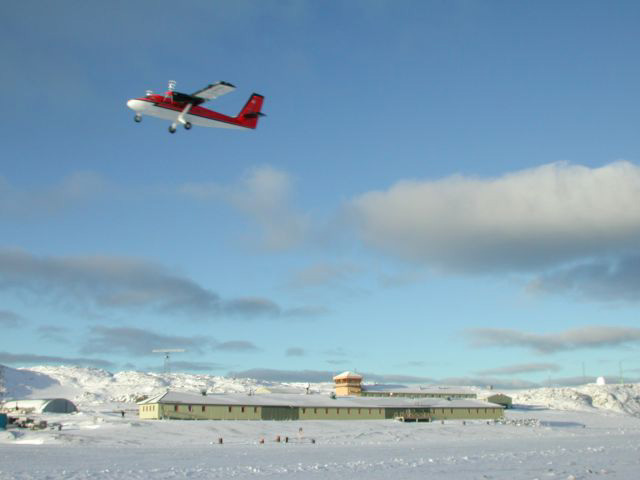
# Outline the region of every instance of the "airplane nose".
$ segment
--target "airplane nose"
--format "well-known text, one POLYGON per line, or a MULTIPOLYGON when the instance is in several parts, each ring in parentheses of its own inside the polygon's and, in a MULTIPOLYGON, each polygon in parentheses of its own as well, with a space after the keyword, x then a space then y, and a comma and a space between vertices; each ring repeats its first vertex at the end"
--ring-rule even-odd
POLYGON ((131 100, 127 101, 127 106, 131 109, 135 111, 141 111, 146 109, 147 105, 147 103, 139 100, 137 99, 129 99, 131 100))

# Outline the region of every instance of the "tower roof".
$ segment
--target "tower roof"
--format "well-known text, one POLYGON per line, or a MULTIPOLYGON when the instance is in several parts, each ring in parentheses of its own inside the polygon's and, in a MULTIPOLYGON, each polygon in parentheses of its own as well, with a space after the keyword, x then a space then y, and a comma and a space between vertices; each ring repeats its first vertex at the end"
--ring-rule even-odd
POLYGON ((360 375, 356 373, 348 371, 346 371, 342 373, 333 377, 334 380, 339 379, 360 379, 364 378, 360 375))

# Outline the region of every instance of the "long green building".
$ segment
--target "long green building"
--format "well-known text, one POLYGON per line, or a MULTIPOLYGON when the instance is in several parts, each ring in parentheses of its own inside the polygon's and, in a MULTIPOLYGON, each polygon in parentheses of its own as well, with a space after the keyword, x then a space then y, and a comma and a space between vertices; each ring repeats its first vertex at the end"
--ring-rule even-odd
POLYGON ((206 396, 188 393, 166 392, 138 403, 140 419, 239 420, 365 420, 396 419, 430 421, 456 419, 461 420, 502 418, 504 407, 495 404, 473 400, 459 399, 450 400, 439 398, 350 397, 332 397, 316 394, 212 394, 206 396))

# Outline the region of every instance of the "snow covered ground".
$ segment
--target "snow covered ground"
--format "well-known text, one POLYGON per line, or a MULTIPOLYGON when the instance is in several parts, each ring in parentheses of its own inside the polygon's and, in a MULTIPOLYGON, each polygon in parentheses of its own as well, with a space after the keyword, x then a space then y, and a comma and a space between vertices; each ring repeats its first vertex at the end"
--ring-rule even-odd
MULTIPOLYGON (((101 370, 64 367, 40 367, 29 370, 6 369, 10 395, 26 397, 65 396, 80 406, 79 414, 41 416, 51 422, 61 422, 62 430, 29 431, 17 430, 0 431, 0 479, 194 479, 259 477, 296 479, 319 478, 415 479, 432 478, 479 479, 551 479, 640 478, 640 386, 590 385, 578 388, 538 389, 514 393, 517 408, 508 411, 506 423, 466 422, 404 424, 391 421, 302 421, 291 422, 189 421, 139 421, 131 399, 167 389, 197 391, 205 385, 213 391, 245 392, 263 387, 304 392, 306 384, 268 384, 251 380, 177 374, 169 376, 132 372, 113 374, 101 370), (128 412, 122 419, 118 411, 122 408, 128 412), (274 441, 279 434, 283 442, 274 441)), ((310 389, 327 394, 330 384, 313 384, 310 389)))

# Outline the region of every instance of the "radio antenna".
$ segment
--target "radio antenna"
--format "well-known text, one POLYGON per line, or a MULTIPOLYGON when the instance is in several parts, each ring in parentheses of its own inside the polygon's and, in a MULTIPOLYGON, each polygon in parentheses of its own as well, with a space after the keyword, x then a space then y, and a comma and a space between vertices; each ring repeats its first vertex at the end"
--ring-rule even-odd
POLYGON ((151 353, 160 353, 164 354, 164 373, 171 373, 170 364, 170 353, 183 353, 187 351, 184 349, 153 349, 151 353))

